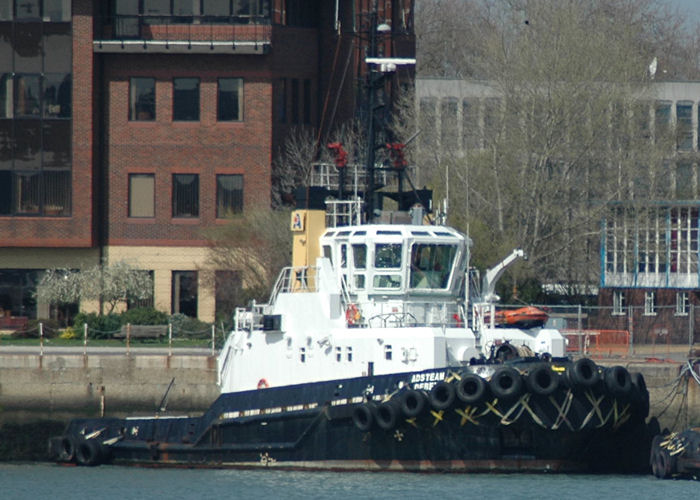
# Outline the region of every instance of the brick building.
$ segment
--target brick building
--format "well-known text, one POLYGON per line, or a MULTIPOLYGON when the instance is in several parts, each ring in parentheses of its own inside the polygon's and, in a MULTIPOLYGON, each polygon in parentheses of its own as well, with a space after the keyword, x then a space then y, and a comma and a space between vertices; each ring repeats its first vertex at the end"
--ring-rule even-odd
POLYGON ((35 300, 36 284, 46 268, 79 269, 123 260, 154 275, 154 306, 169 313, 181 312, 208 321, 231 311, 216 311, 217 292, 204 285, 215 280, 206 269, 207 245, 204 230, 227 222, 227 215, 271 203, 272 159, 291 127, 310 126, 325 133, 354 115, 363 98, 364 57, 371 11, 392 30, 379 41, 383 54, 412 58, 414 51, 412 0, 73 0, 0 0, 0 307, 6 316, 49 317, 52 308, 35 300))

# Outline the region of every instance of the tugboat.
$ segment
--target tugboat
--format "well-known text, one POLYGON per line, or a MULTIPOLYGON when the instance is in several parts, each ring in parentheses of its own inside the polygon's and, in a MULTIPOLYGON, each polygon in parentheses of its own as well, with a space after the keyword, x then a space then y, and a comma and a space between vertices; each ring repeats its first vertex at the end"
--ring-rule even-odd
MULTIPOLYGON (((235 310, 234 326, 218 356, 220 396, 202 416, 74 419, 61 435, 50 440, 49 453, 57 462, 93 465, 104 463, 173 466, 248 467, 340 470, 646 472, 651 438, 646 427, 650 397, 640 374, 631 375, 624 367, 602 368, 586 357, 574 361, 566 357, 566 340, 559 331, 545 327, 541 321, 533 329, 495 324, 495 284, 506 268, 525 255, 518 249, 484 275, 478 288, 469 267, 471 239, 448 225, 427 222, 431 209, 426 190, 401 192, 406 173, 403 144, 387 143, 386 163, 375 165, 376 137, 369 132, 366 181, 353 191, 364 195, 348 200, 343 185, 346 157, 340 144, 331 144, 340 178, 332 190, 319 186, 304 190, 292 215, 293 265, 281 271, 268 303, 235 310), (398 174, 398 192, 386 193, 377 175, 398 174), (395 200, 397 211, 382 211, 381 195, 395 200), (337 186, 338 198, 327 202, 337 186)), ((411 61, 371 58, 370 82, 381 71, 411 61)), ((370 132, 375 129, 370 113, 370 132)))

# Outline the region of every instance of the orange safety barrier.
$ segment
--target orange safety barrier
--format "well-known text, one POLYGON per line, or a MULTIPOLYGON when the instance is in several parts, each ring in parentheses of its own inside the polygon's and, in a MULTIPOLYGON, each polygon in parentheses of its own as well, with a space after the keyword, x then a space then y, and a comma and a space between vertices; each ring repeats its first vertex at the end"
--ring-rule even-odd
POLYGON ((630 337, 628 330, 561 330, 561 333, 568 339, 567 352, 576 352, 588 355, 602 356, 625 355, 629 353, 630 337))

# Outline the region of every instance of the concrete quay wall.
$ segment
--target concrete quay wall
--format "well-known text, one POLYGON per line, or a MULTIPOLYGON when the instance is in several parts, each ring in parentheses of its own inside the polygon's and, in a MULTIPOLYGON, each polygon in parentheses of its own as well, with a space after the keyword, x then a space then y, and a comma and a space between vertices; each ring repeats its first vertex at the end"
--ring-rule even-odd
POLYGON ((7 423, 15 424, 36 421, 67 421, 74 417, 106 415, 110 416, 151 415, 155 413, 174 378, 173 385, 168 393, 167 414, 202 414, 218 396, 216 358, 204 355, 183 355, 141 354, 137 355, 95 354, 36 354, 0 353, 0 425, 7 423))

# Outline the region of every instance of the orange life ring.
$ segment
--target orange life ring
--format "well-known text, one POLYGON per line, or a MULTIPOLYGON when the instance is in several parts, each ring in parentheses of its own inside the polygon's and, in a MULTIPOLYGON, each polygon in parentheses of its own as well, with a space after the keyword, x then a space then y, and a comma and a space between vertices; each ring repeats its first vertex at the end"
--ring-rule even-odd
POLYGON ((260 379, 257 385, 257 389, 262 389, 269 388, 269 385, 266 379, 265 378, 261 378, 263 379, 260 379))
POLYGON ((349 325, 353 325, 357 323, 361 318, 361 314, 358 308, 355 304, 349 304, 346 310, 346 320, 349 325))

